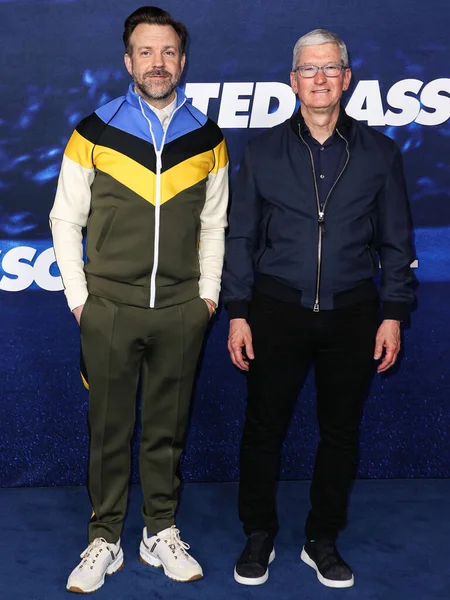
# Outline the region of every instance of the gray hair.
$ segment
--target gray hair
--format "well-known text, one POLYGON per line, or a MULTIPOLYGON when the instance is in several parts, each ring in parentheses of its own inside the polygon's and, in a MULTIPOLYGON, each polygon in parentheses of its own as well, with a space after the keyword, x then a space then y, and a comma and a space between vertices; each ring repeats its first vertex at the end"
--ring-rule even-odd
POLYGON ((333 43, 339 46, 340 53, 342 62, 345 67, 349 67, 347 46, 336 34, 323 29, 316 29, 302 36, 295 44, 293 52, 293 63, 292 70, 295 70, 301 49, 307 46, 320 45, 328 43, 333 43))

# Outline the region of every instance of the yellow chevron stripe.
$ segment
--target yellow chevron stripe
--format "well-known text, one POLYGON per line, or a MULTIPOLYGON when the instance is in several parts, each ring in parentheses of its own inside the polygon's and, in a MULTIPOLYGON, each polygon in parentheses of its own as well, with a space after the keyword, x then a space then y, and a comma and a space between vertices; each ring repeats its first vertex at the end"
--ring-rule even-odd
POLYGON ((163 204, 171 199, 181 192, 193 186, 201 181, 206 179, 213 166, 214 158, 210 150, 192 157, 176 165, 162 174, 161 181, 161 204, 163 204))
MULTIPOLYGON (((214 149, 214 154, 209 150, 185 160, 162 174, 161 179, 161 204, 165 203, 183 191, 206 179, 210 172, 215 174, 229 162, 225 143, 223 139, 214 149)), ((99 145, 95 145, 94 161, 97 168, 102 172, 106 173, 150 203, 155 205, 156 175, 151 171, 127 156, 113 149, 99 145)), ((86 168, 92 168, 91 157, 93 144, 74 130, 64 153, 72 160, 86 168)))
POLYGON ((110 175, 115 179, 153 205, 155 204, 155 174, 151 171, 127 156, 117 151, 107 147, 97 145, 95 148, 95 163, 97 168, 101 171, 110 175))
POLYGON ((75 130, 70 138, 65 150, 65 155, 72 160, 85 168, 92 169, 93 167, 91 159, 93 144, 90 142, 75 130))
MULTIPOLYGON (((95 163, 99 170, 108 174, 155 206, 156 174, 123 154, 104 146, 95 146, 95 163)), ((161 204, 165 203, 181 192, 193 186, 206 178, 213 167, 214 157, 210 150, 188 159, 161 174, 161 204)), ((219 162, 216 156, 216 163, 219 162)))

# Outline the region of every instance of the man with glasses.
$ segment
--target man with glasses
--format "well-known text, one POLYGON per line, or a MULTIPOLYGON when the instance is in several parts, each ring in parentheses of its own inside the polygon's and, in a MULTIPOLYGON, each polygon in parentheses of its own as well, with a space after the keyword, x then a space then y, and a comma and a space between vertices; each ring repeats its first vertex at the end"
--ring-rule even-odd
POLYGON ((351 77, 346 46, 335 34, 317 29, 300 38, 294 47, 291 86, 301 101, 300 110, 289 120, 251 141, 245 151, 232 204, 223 278, 224 299, 230 318, 228 347, 233 364, 248 373, 248 399, 240 456, 239 514, 248 540, 235 568, 235 580, 245 585, 259 585, 268 579, 268 564, 275 558, 274 541, 278 528, 275 495, 281 449, 300 388, 310 365, 314 365, 320 438, 310 491, 311 509, 307 518, 301 559, 315 570, 320 583, 333 588, 351 587, 354 582, 352 570, 335 549, 338 533, 345 526, 349 492, 357 463, 359 430, 363 402, 377 361, 379 374, 394 366, 400 349, 400 324, 407 316, 413 297, 413 276, 409 265, 414 259, 410 216, 400 152, 393 141, 377 131, 349 117, 341 105, 341 96, 349 86, 351 77), (379 292, 374 282, 382 265, 379 292))

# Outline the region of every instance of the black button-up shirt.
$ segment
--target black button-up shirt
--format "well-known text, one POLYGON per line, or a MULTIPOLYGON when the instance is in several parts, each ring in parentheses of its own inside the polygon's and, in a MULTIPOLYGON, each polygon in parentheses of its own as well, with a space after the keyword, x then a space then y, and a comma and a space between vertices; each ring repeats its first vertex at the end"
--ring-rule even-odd
POLYGON ((345 162, 345 153, 346 145, 344 140, 335 132, 322 144, 312 137, 308 129, 306 127, 303 136, 305 141, 308 145, 312 153, 316 177, 321 212, 322 211, 327 197, 345 162))

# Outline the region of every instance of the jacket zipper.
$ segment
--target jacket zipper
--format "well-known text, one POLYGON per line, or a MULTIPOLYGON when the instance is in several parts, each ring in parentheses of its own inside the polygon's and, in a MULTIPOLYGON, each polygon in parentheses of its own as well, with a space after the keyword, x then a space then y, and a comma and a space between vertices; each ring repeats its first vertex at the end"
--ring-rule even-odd
POLYGON ((156 159, 156 178, 155 201, 155 215, 154 238, 154 258, 152 271, 150 281, 150 308, 154 308, 156 300, 156 276, 158 268, 159 258, 160 221, 161 193, 161 181, 162 159, 162 153, 164 148, 167 131, 176 112, 183 106, 186 101, 185 99, 174 111, 169 119, 166 129, 163 132, 163 136, 160 148, 157 149, 156 143, 150 119, 146 115, 143 107, 141 98, 139 97, 141 112, 148 123, 150 133, 155 151, 156 159))
POLYGON ((299 136, 304 144, 307 148, 310 156, 310 160, 312 169, 318 215, 318 240, 317 263, 316 292, 313 310, 315 312, 320 312, 320 286, 322 263, 322 241, 325 234, 325 210, 330 196, 341 177, 348 164, 350 156, 348 142, 346 138, 336 129, 337 134, 343 139, 346 145, 346 153, 347 155, 345 163, 341 171, 332 186, 321 208, 319 196, 314 162, 312 152, 309 146, 305 141, 301 133, 300 123, 298 127, 299 132, 299 136))

